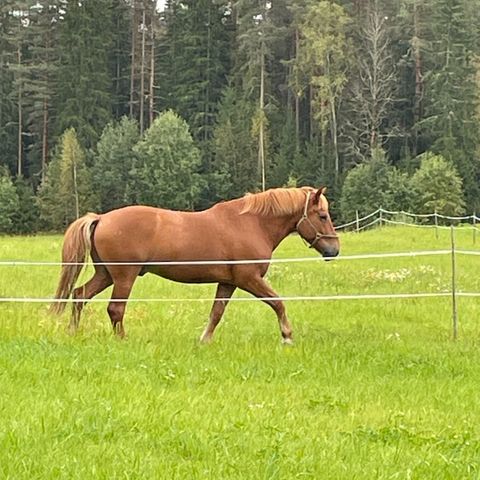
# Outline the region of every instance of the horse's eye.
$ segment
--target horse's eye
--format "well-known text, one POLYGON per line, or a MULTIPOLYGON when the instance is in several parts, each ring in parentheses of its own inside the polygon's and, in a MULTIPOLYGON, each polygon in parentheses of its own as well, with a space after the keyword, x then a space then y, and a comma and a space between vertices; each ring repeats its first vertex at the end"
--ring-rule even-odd
POLYGON ((328 217, 327 214, 323 213, 320 213, 319 216, 320 220, 323 222, 327 221, 328 217))

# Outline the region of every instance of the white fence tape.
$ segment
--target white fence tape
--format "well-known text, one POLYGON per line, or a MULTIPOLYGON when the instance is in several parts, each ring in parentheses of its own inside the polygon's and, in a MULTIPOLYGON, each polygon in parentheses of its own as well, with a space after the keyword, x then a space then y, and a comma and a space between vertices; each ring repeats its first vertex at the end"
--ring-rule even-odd
POLYGON ((377 210, 365 216, 352 221, 338 226, 337 225, 336 230, 338 230, 342 229, 346 227, 355 225, 376 215, 380 213, 381 209, 377 209, 377 210))
MULTIPOLYGON (((89 300, 77 299, 63 299, 27 297, 20 297, 0 298, 0 303, 41 303, 45 304, 56 303, 120 303, 124 302, 135 303, 180 303, 187 302, 191 303, 210 302, 214 300, 226 302, 291 301, 337 301, 342 300, 409 299, 443 298, 452 296, 452 292, 440 292, 436 293, 427 292, 423 293, 378 294, 347 295, 349 294, 332 295, 310 296, 289 296, 267 297, 242 297, 220 298, 215 299, 214 297, 202 298, 130 298, 126 299, 94 298, 89 300)), ((466 298, 480 298, 480 292, 457 292, 455 296, 466 298)))
MULTIPOLYGON (((452 296, 453 292, 419 293, 379 294, 300 296, 259 297, 237 297, 216 299, 220 301, 273 301, 277 300, 286 301, 327 301, 350 300, 395 299, 414 299, 448 297, 452 296)), ((282 258, 235 260, 179 261, 144 262, 145 263, 131 262, 97 263, 101 265, 115 265, 119 266, 126 265, 168 266, 207 265, 221 265, 306 262, 326 260, 319 256, 316 257, 282 258)), ((392 252, 372 254, 362 254, 336 257, 335 261, 388 258, 401 258, 427 256, 443 256, 452 254, 452 250, 428 250, 426 251, 400 252, 392 252)), ((137 298, 121 299, 95 298, 87 301, 91 303, 124 302, 168 302, 172 303, 185 302, 211 302, 213 298, 137 298)), ((84 302, 85 300, 24 297, 0 297, 0 303, 51 303, 84 302)), ((0 261, 0 266, 52 266, 73 265, 77 266, 93 264, 89 262, 74 262, 64 264, 60 262, 20 261, 13 260, 9 261, 0 261)), ((377 218, 360 229, 364 229, 381 221, 387 223, 429 228, 442 227, 430 225, 418 225, 390 220, 383 218, 377 218)), ((474 292, 454 292, 457 297, 480 298, 480 293, 474 292)), ((480 251, 470 250, 455 250, 455 254, 470 256, 480 256, 480 251)), ((402 214, 406 212, 393 212, 380 209, 362 219, 365 220, 380 212, 390 214, 402 214)), ((441 217, 452 219, 477 218, 475 215, 470 217, 441 217)), ((353 224, 359 224, 356 220, 353 224)))
POLYGON ((68 262, 64 263, 60 262, 20 261, 1 261, 0 266, 77 266, 92 265, 115 266, 126 266, 130 265, 147 266, 190 266, 213 265, 240 265, 274 263, 296 263, 320 261, 338 261, 367 259, 384 258, 412 257, 423 256, 444 255, 451 254, 451 250, 432 250, 428 251, 396 252, 373 254, 363 254, 325 258, 320 256, 312 257, 283 258, 261 259, 231 260, 180 261, 137 262, 68 262))
MULTIPOLYGON (((393 294, 336 295, 308 296, 289 296, 267 297, 243 297, 219 298, 214 300, 220 301, 227 302, 231 301, 236 302, 261 301, 323 301, 346 300, 392 299, 407 299, 426 298, 449 297, 453 294, 445 291, 436 293, 415 293, 393 294)), ((181 302, 209 302, 213 301, 214 297, 204 298, 130 298, 126 299, 94 298, 87 301, 80 299, 64 299, 42 298, 14 297, 9 298, 0 298, 0 303, 83 303, 102 303, 143 302, 147 303, 160 302, 178 303, 181 302)), ((460 296, 468 295, 476 296, 476 294, 456 294, 460 296)))
POLYGON ((384 223, 396 225, 400 225, 423 228, 451 228, 446 226, 439 226, 436 221, 436 225, 418 225, 413 223, 403 222, 397 219, 395 220, 385 218, 384 215, 390 215, 399 217, 404 216, 414 219, 416 218, 421 219, 441 219, 455 221, 459 221, 472 220, 473 224, 467 225, 462 227, 468 228, 468 227, 476 229, 475 224, 480 218, 475 215, 459 216, 450 216, 437 213, 421 214, 417 214, 401 210, 395 211, 380 208, 365 216, 337 226, 336 230, 341 230, 354 226, 356 231, 360 231, 376 224, 377 223, 384 223), (360 226, 361 223, 379 214, 379 217, 366 225, 360 226))

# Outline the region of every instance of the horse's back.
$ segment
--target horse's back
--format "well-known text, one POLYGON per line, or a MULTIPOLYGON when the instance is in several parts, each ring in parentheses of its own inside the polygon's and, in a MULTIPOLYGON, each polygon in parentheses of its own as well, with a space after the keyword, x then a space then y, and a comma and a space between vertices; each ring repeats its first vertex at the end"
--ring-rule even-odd
POLYGON ((206 211, 200 212, 186 212, 169 210, 146 206, 130 206, 108 212, 101 217, 96 227, 94 237, 94 244, 98 254, 104 260, 115 261, 128 257, 133 261, 141 261, 190 257, 212 257, 212 251, 222 255, 222 246, 224 242, 222 222, 222 216, 215 212, 206 211), (204 251, 207 246, 209 251, 204 251))

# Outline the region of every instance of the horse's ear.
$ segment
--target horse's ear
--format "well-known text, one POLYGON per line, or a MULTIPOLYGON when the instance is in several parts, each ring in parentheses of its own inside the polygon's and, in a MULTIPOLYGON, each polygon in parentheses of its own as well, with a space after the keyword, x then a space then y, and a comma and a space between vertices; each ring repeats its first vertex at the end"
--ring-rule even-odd
POLYGON ((327 187, 321 187, 315 192, 314 199, 314 203, 318 205, 318 204, 320 200, 320 196, 325 194, 327 190, 327 187))

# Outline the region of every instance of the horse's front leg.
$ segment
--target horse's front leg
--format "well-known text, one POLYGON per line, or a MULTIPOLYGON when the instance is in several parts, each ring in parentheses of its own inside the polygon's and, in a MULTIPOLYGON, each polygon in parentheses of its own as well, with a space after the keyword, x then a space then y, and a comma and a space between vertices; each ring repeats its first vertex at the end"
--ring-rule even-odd
POLYGON ((223 315, 225 309, 228 303, 236 288, 235 286, 227 284, 219 283, 217 287, 216 296, 210 313, 210 317, 209 322, 202 335, 200 339, 201 343, 207 343, 211 341, 214 331, 216 327, 220 321, 223 315))
POLYGON ((277 299, 278 295, 266 282, 261 276, 253 276, 250 278, 246 279, 239 287, 248 292, 261 299, 270 306, 275 312, 277 316, 282 337, 282 340, 284 344, 292 345, 293 343, 291 326, 287 317, 285 307, 282 301, 277 299))

